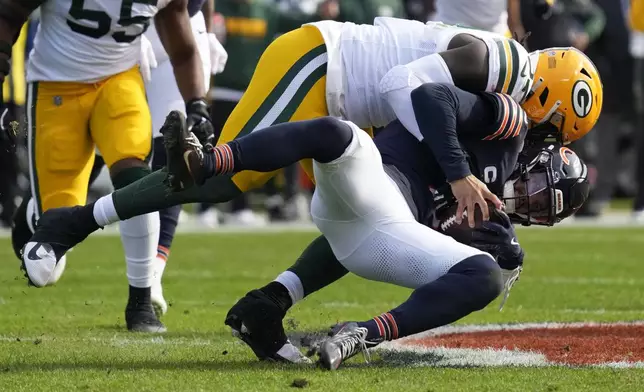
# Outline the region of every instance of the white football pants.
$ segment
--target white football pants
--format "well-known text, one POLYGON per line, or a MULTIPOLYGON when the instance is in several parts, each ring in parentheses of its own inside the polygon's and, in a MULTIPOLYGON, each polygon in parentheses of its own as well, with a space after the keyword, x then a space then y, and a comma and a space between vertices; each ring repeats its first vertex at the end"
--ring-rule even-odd
POLYGON ((416 221, 397 185, 384 171, 380 154, 372 139, 354 124, 347 121, 353 131, 353 139, 341 157, 329 163, 314 162, 314 172, 316 180, 316 187, 311 206, 312 219, 329 242, 336 257, 350 271, 367 279, 391 283, 410 288, 417 288, 433 281, 447 273, 449 269, 461 261, 474 255, 485 253, 456 241, 450 237, 443 235, 416 221))

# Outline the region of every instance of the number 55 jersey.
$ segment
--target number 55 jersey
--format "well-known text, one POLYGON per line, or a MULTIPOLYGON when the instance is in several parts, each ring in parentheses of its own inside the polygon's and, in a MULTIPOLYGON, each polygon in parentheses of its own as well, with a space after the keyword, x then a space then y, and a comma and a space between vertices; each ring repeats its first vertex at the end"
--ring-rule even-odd
POLYGON ((138 66, 141 56, 141 35, 145 32, 155 15, 173 0, 46 0, 41 7, 41 21, 27 69, 27 122, 31 188, 35 203, 37 215, 51 208, 85 204, 88 184, 96 146, 101 153, 108 167, 126 159, 146 160, 151 151, 152 125, 143 80, 138 66))
POLYGON ((41 22, 28 68, 28 81, 61 81, 94 82, 127 70, 135 66, 140 58, 140 36, 146 31, 157 11, 173 0, 48 0, 41 7, 41 22))

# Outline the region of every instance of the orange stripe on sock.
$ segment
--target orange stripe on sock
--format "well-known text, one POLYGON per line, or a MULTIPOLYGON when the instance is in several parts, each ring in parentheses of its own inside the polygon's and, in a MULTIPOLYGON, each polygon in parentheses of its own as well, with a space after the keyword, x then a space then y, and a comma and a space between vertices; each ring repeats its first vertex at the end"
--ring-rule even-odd
POLYGON ((390 324, 392 328, 392 340, 398 338, 399 333, 396 321, 390 313, 386 313, 384 314, 390 322, 390 324))
POLYGON ((385 330, 381 320, 380 321, 378 317, 375 317, 374 320, 376 323, 378 327, 380 335, 384 338, 385 336, 385 330))

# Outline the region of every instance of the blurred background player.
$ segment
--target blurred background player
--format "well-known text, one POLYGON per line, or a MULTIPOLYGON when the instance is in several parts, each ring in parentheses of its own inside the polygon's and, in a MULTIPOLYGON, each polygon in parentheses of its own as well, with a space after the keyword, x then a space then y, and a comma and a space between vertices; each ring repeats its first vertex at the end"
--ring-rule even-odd
MULTIPOLYGON (((168 113, 174 110, 180 111, 185 115, 185 103, 177 85, 169 57, 162 44, 155 28, 152 24, 144 36, 150 41, 154 54, 157 66, 151 69, 150 78, 145 84, 152 121, 153 137, 153 156, 151 166, 154 171, 161 169, 166 165, 166 153, 160 131, 168 113)), ((212 21, 213 9, 213 0, 189 0, 188 5, 193 33, 202 62, 204 75, 210 75, 220 73, 225 67, 228 55, 215 36, 205 21, 212 21)), ((181 211, 181 205, 159 210, 160 227, 156 258, 154 262, 154 274, 151 290, 152 301, 158 316, 167 312, 167 304, 163 296, 161 280, 169 255, 181 211)), ((210 78, 206 77, 204 80, 206 92, 210 87, 210 78)))
MULTIPOLYGON (((216 31, 229 55, 229 65, 214 80, 214 86, 211 96, 213 102, 211 112, 214 130, 219 133, 249 85, 260 57, 269 44, 280 34, 299 28, 302 24, 321 19, 332 19, 338 15, 339 9, 324 1, 310 14, 292 4, 280 3, 280 8, 264 0, 218 0, 214 30, 216 31)), ((283 190, 275 181, 271 181, 265 188, 267 196, 264 202, 270 221, 288 220, 294 215, 293 208, 288 208, 297 192, 297 165, 283 170, 283 190)), ((241 194, 231 201, 231 211, 225 222, 235 224, 254 226, 266 224, 265 219, 253 211, 249 204, 249 195, 241 194)), ((200 220, 205 226, 214 227, 218 225, 220 218, 216 210, 208 203, 199 203, 197 211, 200 220)))
MULTIPOLYGON (((152 24, 144 36, 149 40, 154 56, 149 59, 156 66, 144 70, 146 91, 153 125, 153 145, 152 170, 158 170, 166 164, 166 155, 159 130, 169 112, 175 109, 185 114, 185 104, 178 89, 167 52, 164 50, 155 28, 152 24)), ((208 32, 206 22, 212 14, 212 2, 201 0, 190 0, 188 5, 193 31, 204 68, 204 75, 219 73, 225 65, 227 54, 214 35, 208 32)), ((168 307, 163 295, 161 281, 176 229, 181 208, 179 206, 159 211, 160 227, 156 258, 154 262, 154 274, 151 290, 151 300, 158 317, 165 313, 168 307)), ((29 222, 27 218, 33 216, 33 203, 30 196, 25 197, 14 219, 12 237, 15 251, 20 259, 19 252, 33 233, 33 222, 29 222)), ((103 157, 97 152, 89 183, 91 187, 104 165, 103 157)), ((62 274, 65 266, 65 262, 58 267, 57 280, 62 274)), ((204 78, 205 88, 209 89, 210 79, 204 78)))
POLYGON ((521 38, 525 33, 521 20, 520 9, 520 0, 435 0, 435 12, 430 18, 435 21, 440 21, 447 24, 456 24, 493 32, 511 37, 511 33, 515 33, 521 38))
MULTIPOLYGON (((14 3, 4 7, 5 14, 0 24, 0 40, 10 40, 11 31, 16 28, 11 21, 24 20, 35 7, 42 3, 40 25, 28 66, 27 122, 31 186, 36 216, 51 208, 82 204, 86 201, 88 182, 94 159, 94 142, 98 146, 110 170, 110 175, 116 189, 149 174, 147 159, 151 151, 151 121, 138 64, 141 60, 141 37, 155 15, 164 42, 170 52, 183 94, 188 101, 188 111, 205 124, 209 124, 200 59, 190 30, 186 0, 170 0, 161 3, 161 10, 156 6, 138 3, 93 1, 76 2, 61 1, 14 3)), ((154 314, 150 298, 150 290, 158 231, 158 214, 152 213, 122 223, 120 231, 127 262, 127 273, 130 284, 129 299, 125 314, 127 328, 135 331, 162 332, 165 328, 154 314)), ((27 249, 34 259, 37 263, 38 249, 27 249)), ((36 279, 33 284, 43 286, 50 282, 36 279)))

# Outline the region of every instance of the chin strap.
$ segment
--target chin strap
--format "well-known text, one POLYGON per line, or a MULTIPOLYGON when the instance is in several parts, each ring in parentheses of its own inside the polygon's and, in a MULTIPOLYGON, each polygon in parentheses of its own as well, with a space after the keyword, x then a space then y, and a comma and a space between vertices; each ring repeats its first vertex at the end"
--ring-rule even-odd
POLYGON ((522 271, 522 266, 519 266, 514 269, 510 270, 502 269, 502 273, 504 284, 503 297, 499 307, 499 311, 501 311, 506 303, 513 285, 517 282, 522 271))

